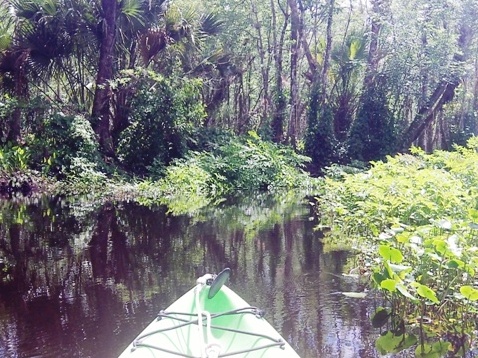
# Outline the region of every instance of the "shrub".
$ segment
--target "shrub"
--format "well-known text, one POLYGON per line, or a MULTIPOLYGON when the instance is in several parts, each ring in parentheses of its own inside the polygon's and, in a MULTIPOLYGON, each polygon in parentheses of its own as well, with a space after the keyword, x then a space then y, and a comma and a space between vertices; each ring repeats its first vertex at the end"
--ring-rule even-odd
POLYGON ((166 169, 164 178, 156 182, 144 182, 139 189, 143 192, 142 202, 160 202, 164 204, 174 203, 176 208, 180 202, 186 209, 188 204, 192 210, 203 206, 214 200, 219 200, 236 191, 250 191, 301 188, 309 184, 312 180, 301 168, 308 159, 295 153, 292 149, 261 140, 256 133, 250 132, 248 136, 232 139, 228 142, 209 152, 191 152, 187 158, 177 160, 166 169))
POLYGON ((339 162, 342 156, 339 143, 335 137, 333 129, 333 113, 332 108, 328 105, 320 104, 318 98, 319 98, 317 85, 313 87, 309 104, 307 132, 305 138, 305 154, 311 158, 313 167, 311 171, 318 174, 326 167, 335 162, 339 162))
POLYGON ((68 174, 81 174, 83 169, 76 170, 72 165, 79 157, 83 161, 89 162, 99 169, 100 156, 95 135, 88 120, 83 115, 67 115, 61 112, 51 113, 44 121, 43 125, 35 135, 29 140, 32 157, 32 162, 36 169, 41 169, 48 174, 51 174, 59 178, 63 178, 68 174))
POLYGON ((387 95, 383 85, 375 84, 367 88, 363 94, 357 116, 352 126, 348 142, 348 151, 350 159, 367 162, 372 161, 383 160, 388 155, 395 153, 396 147, 395 143, 396 139, 395 126, 393 115, 388 107, 387 95))
POLYGON ((121 133, 117 150, 120 161, 126 169, 131 169, 134 173, 142 175, 147 174, 150 168, 157 174, 159 165, 167 165, 174 159, 182 157, 187 152, 188 144, 192 137, 194 131, 201 123, 205 115, 204 107, 200 100, 200 82, 196 80, 183 79, 171 80, 153 72, 138 71, 125 72, 125 77, 118 80, 118 86, 135 88, 128 119, 129 123, 128 127, 121 133))

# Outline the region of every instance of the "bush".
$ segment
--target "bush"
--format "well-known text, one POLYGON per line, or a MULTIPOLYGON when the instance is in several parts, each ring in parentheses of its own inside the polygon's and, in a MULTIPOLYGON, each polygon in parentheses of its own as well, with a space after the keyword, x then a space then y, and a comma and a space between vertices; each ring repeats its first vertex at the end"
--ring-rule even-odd
POLYGON ((300 186, 299 178, 306 176, 301 169, 304 163, 310 161, 309 158, 296 154, 292 149, 269 142, 263 141, 260 138, 255 132, 249 132, 249 135, 229 142, 228 144, 222 146, 205 161, 206 170, 215 174, 215 178, 220 178, 230 190, 267 190, 279 187, 284 187, 291 188, 300 186))
POLYGON ((183 203, 180 208, 189 206, 193 210, 208 204, 214 200, 219 200, 236 191, 250 191, 301 188, 310 184, 311 179, 301 168, 308 159, 295 153, 292 149, 261 140, 256 133, 250 132, 248 136, 232 139, 228 142, 209 152, 191 152, 187 158, 178 160, 166 169, 164 178, 154 183, 146 182, 141 185, 140 189, 143 193, 142 202, 160 202, 168 205, 172 202, 177 208, 179 203, 183 203))
POLYGON ((118 80, 118 85, 123 88, 129 87, 134 88, 134 94, 128 119, 129 125, 120 135, 117 152, 120 161, 126 169, 130 169, 137 174, 143 175, 148 174, 149 170, 157 174, 162 165, 167 166, 172 160, 184 156, 188 149, 188 144, 193 136, 194 131, 201 123, 205 116, 204 107, 200 100, 200 82, 196 80, 180 79, 173 81, 153 72, 142 72, 138 71, 125 72, 125 77, 118 80))
POLYGON ((339 162, 342 156, 341 146, 335 137, 333 129, 333 122, 334 118, 332 109, 330 106, 319 103, 318 86, 314 86, 311 95, 309 106, 307 132, 305 138, 305 146, 304 150, 306 155, 310 156, 312 160, 312 165, 311 172, 318 174, 322 172, 325 167, 329 166, 333 163, 339 162))
POLYGON ((79 159, 82 161, 90 163, 99 170, 99 164, 101 160, 95 135, 88 120, 83 115, 67 115, 61 112, 57 112, 50 115, 44 120, 43 125, 39 130, 29 141, 30 150, 32 154, 32 164, 38 169, 42 169, 45 173, 53 175, 60 179, 64 178, 69 174, 77 175, 82 173, 82 168, 73 168, 72 164, 79 159))
POLYGON ((385 159, 386 155, 390 155, 396 152, 396 144, 395 121, 388 105, 387 95, 385 89, 379 84, 374 84, 367 88, 362 95, 361 104, 358 111, 357 117, 351 129, 348 141, 348 151, 350 159, 367 162, 385 159))
POLYGON ((323 242, 341 247, 345 245, 358 251, 356 272, 371 273, 371 282, 386 300, 386 307, 379 307, 372 318, 373 327, 388 329, 376 340, 376 347, 382 354, 395 353, 416 345, 416 356, 444 356, 450 350, 461 353, 452 356, 465 356, 476 336, 476 324, 478 317, 478 291, 476 287, 478 267, 478 160, 478 139, 474 137, 467 141, 467 147, 456 146, 453 152, 437 151, 430 155, 417 148, 412 149, 412 155, 399 155, 387 158, 387 162, 374 162, 369 170, 360 174, 333 173, 335 179, 327 177, 321 195, 317 199, 317 212, 320 222, 319 228, 327 227, 327 234, 323 242), (426 316, 429 322, 423 321, 426 316))

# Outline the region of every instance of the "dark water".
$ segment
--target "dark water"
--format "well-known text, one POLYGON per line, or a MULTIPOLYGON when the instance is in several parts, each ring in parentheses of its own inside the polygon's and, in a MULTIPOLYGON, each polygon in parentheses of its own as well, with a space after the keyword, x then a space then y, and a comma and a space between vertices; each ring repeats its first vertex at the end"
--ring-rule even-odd
POLYGON ((251 304, 264 309, 268 320, 290 343, 302 357, 376 357, 374 342, 378 334, 370 328, 369 317, 374 308, 372 302, 342 296, 340 291, 361 291, 365 287, 354 280, 341 275, 347 260, 347 252, 324 252, 305 202, 292 198, 257 198, 255 203, 243 200, 232 205, 209 210, 195 216, 172 216, 163 208, 149 208, 126 202, 114 204, 78 204, 71 200, 48 198, 20 204, 1 202, 0 241, 0 357, 116 357, 156 314, 194 285, 196 277, 207 272, 217 272, 229 266, 233 272, 228 285, 251 304))

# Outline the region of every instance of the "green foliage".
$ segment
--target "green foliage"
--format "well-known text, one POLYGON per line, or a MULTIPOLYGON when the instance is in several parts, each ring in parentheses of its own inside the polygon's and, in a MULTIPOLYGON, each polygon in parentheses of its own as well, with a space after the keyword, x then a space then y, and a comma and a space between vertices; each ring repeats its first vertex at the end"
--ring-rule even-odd
POLYGON ((388 103, 385 90, 382 85, 375 84, 366 88, 362 96, 361 102, 356 119, 352 126, 348 142, 348 153, 350 158, 366 162, 384 159, 386 155, 392 154, 396 151, 395 144, 395 125, 393 117, 388 107, 388 103))
POLYGON ((330 228, 330 235, 325 241, 349 240, 349 244, 358 250, 366 267, 361 268, 370 272, 373 285, 387 299, 389 308, 378 310, 371 320, 375 327, 389 323, 389 330, 376 341, 377 349, 382 352, 391 353, 406 349, 409 345, 401 346, 398 342, 412 341, 416 332, 419 340, 416 356, 444 356, 450 348, 456 352, 468 349, 471 342, 461 338, 473 335, 478 314, 478 299, 476 283, 478 276, 478 156, 476 149, 477 137, 471 137, 466 148, 457 146, 453 152, 438 151, 432 154, 426 154, 421 150, 414 148, 411 155, 399 155, 387 158, 387 162, 375 162, 368 171, 357 174, 343 174, 336 179, 327 178, 322 196, 317 199, 321 227, 326 226, 330 228), (452 339, 450 344, 439 339, 445 336, 452 339), (427 316, 430 322, 425 325, 423 321, 427 316))
POLYGON ((167 204, 173 203, 179 213, 186 209, 193 211, 215 200, 222 200, 225 196, 237 191, 275 190, 281 188, 296 188, 305 186, 310 183, 310 177, 300 168, 307 159, 297 154, 291 149, 268 142, 262 141, 255 132, 250 132, 248 136, 233 139, 210 152, 191 152, 186 159, 177 160, 166 169, 164 178, 155 183, 146 182, 140 185, 143 197, 142 202, 161 202, 167 204))
POLYGON ((222 188, 214 186, 211 173, 209 173, 203 168, 201 163, 203 156, 202 154, 195 152, 190 154, 189 159, 179 159, 175 161, 173 165, 168 167, 165 172, 165 178, 157 182, 145 181, 139 185, 140 196, 139 202, 144 205, 148 205, 160 203, 168 206, 172 212, 176 213, 193 212, 207 205, 213 200, 215 195, 221 195, 222 188))
POLYGON ((7 139, 8 132, 10 127, 10 123, 11 117, 14 111, 18 106, 18 100, 9 96, 4 94, 0 101, 0 142, 5 143, 7 139))
POLYGON ((292 149, 261 140, 259 136, 254 132, 249 132, 249 135, 220 147, 217 151, 209 156, 207 160, 207 170, 215 173, 215 177, 219 178, 231 190, 256 190, 273 189, 279 187, 295 187, 301 185, 297 181, 298 177, 304 179, 305 175, 300 169, 304 162, 308 161, 308 159, 295 153, 292 149))
POLYGON ((333 114, 332 110, 328 105, 324 105, 319 102, 319 95, 317 85, 315 85, 311 93, 308 116, 308 122, 307 133, 305 139, 305 154, 311 158, 313 166, 319 171, 339 160, 340 156, 338 143, 334 136, 333 125, 333 114))
POLYGON ((153 72, 143 72, 139 70, 124 72, 124 77, 116 81, 116 86, 129 87, 134 87, 135 94, 130 107, 134 110, 129 114, 129 125, 121 134, 118 146, 118 156, 122 164, 127 168, 138 174, 147 174, 149 169, 157 173, 162 164, 167 165, 174 159, 184 156, 196 128, 200 126, 205 114, 204 108, 199 98, 200 81, 184 79, 173 81, 153 72))
POLYGON ((30 158, 30 152, 25 148, 20 147, 16 146, 10 146, 8 145, 0 149, 0 171, 10 173, 17 171, 24 171, 28 169, 28 165, 30 158))
MULTIPOLYGON (((451 347, 449 342, 436 341, 436 337, 456 338, 473 334, 478 313, 478 291, 474 286, 478 271, 478 231, 475 227, 476 209, 463 221, 437 220, 428 225, 420 226, 416 228, 404 225, 393 227, 380 235, 378 239, 380 243, 378 249, 379 257, 378 264, 374 265, 372 279, 375 286, 388 300, 391 310, 386 317, 382 311, 377 311, 371 322, 383 325, 390 320, 408 321, 409 330, 419 332, 420 341, 416 356, 422 356, 431 350, 439 349, 434 356, 443 357, 451 347), (422 321, 426 316, 429 322, 425 328, 422 321)), ((467 349, 470 342, 465 341, 452 348, 456 351, 463 348, 467 349)))
POLYGON ((81 162, 88 163, 87 167, 96 167, 99 171, 100 155, 99 157, 98 147, 94 133, 89 122, 82 115, 68 115, 61 112, 57 112, 50 115, 45 119, 42 126, 33 137, 29 141, 31 149, 33 165, 44 170, 48 174, 54 175, 59 178, 63 178, 67 175, 84 175, 84 166, 75 165, 75 163, 81 162))
POLYGON ((0 194, 11 196, 21 192, 24 195, 30 193, 35 185, 34 174, 29 168, 30 152, 27 148, 19 147, 8 144, 0 149, 0 194))

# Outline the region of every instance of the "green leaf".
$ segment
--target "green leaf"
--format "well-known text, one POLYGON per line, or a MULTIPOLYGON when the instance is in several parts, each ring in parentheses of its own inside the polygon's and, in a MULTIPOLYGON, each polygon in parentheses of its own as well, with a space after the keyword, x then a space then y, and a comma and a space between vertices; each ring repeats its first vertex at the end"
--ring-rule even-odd
POLYGON ((389 331, 377 339, 375 344, 378 351, 383 355, 393 353, 397 353, 411 347, 417 343, 417 338, 413 335, 403 334, 405 335, 395 335, 389 331))
POLYGON ((445 356, 449 351, 451 347, 450 342, 443 342, 439 341, 432 344, 428 343, 424 343, 423 345, 419 344, 415 350, 415 357, 426 358, 440 358, 445 356))
POLYGON ((424 343, 426 344, 419 344, 415 350, 415 357, 424 358, 439 358, 441 357, 439 353, 437 352, 433 352, 432 347, 430 344, 424 343))
POLYGON ((394 248, 387 245, 380 245, 379 248, 379 253, 385 260, 389 260, 394 263, 401 263, 403 260, 403 256, 400 250, 394 248))
POLYGON ((468 209, 468 214, 471 220, 475 221, 473 222, 478 222, 478 210, 473 208, 469 208, 471 209, 468 209))
POLYGON ((405 297, 410 299, 413 301, 418 301, 418 299, 409 292, 405 286, 401 283, 397 283, 396 285, 396 289, 405 297))
POLYGON ((456 259, 452 260, 450 260, 447 264, 448 268, 452 269, 463 268, 465 265, 463 261, 456 259))
POLYGON ((460 288, 460 293, 466 298, 471 301, 477 301, 478 299, 478 290, 471 286, 466 285, 461 287, 460 288))
POLYGON ((405 265, 389 264, 389 266, 393 272, 397 274, 403 279, 407 273, 411 272, 412 271, 412 267, 405 265))
POLYGON ((372 276, 373 281, 379 286, 380 286, 381 282, 386 279, 385 275, 382 275, 384 274, 378 272, 374 272, 372 276))
POLYGON ((413 285, 417 288, 417 292, 420 296, 429 300, 434 303, 439 303, 439 301, 437 297, 435 292, 432 289, 425 285, 419 284, 421 283, 414 282, 413 285))
POLYGON ((394 280, 390 279, 386 279, 381 282, 380 287, 389 291, 390 292, 395 292, 396 290, 396 286, 397 282, 394 280))

